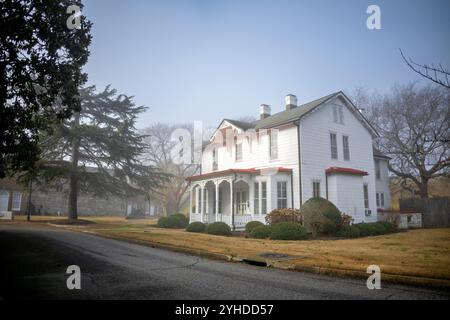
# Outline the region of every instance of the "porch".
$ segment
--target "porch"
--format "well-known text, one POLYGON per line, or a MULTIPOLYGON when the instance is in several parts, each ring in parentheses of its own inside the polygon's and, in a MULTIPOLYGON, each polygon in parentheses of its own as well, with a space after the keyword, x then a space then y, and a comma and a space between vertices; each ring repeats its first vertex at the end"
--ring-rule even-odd
MULTIPOLYGON (((223 222, 228 224, 234 230, 242 230, 249 221, 259 221, 266 224, 265 218, 267 214, 272 209, 270 191, 271 175, 261 175, 260 170, 252 169, 229 169, 231 170, 220 171, 192 177, 188 179, 191 183, 190 190, 190 222, 200 221, 204 223, 223 222)), ((284 176, 287 170, 280 170, 279 174, 284 176)))

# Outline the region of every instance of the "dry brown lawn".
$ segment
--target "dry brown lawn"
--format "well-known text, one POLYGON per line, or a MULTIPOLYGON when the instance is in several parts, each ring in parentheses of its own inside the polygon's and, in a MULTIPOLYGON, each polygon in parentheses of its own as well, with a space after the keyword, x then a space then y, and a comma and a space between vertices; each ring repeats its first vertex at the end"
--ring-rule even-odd
MULTIPOLYGON (((95 233, 111 237, 156 245, 165 245, 188 249, 237 257, 258 257, 263 253, 289 254, 291 258, 278 262, 285 265, 317 266, 327 268, 351 270, 365 272, 368 265, 379 265, 383 273, 398 275, 450 280, 450 228, 411 230, 388 235, 356 239, 336 240, 281 241, 249 239, 241 237, 226 237, 186 232, 182 230, 161 229, 154 226, 156 220, 147 219, 141 220, 126 220, 122 217, 83 217, 83 219, 95 222, 95 224, 67 228, 95 233)), ((32 217, 33 221, 38 223, 61 218, 57 217, 32 217)), ((15 223, 24 223, 25 217, 16 217, 15 223)))

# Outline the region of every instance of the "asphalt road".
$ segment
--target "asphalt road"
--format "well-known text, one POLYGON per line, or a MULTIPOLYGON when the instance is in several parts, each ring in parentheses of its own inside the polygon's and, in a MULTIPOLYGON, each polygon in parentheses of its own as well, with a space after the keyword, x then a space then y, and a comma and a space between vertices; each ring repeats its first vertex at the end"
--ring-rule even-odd
POLYGON ((0 299, 193 299, 367 299, 450 299, 450 292, 396 285, 382 283, 382 290, 368 290, 364 280, 344 279, 298 272, 287 271, 236 263, 209 260, 190 255, 171 252, 104 238, 88 234, 38 227, 21 227, 10 225, 0 225, 0 299), (69 265, 78 265, 81 270, 81 290, 68 290, 66 284, 67 275, 66 270, 69 265))

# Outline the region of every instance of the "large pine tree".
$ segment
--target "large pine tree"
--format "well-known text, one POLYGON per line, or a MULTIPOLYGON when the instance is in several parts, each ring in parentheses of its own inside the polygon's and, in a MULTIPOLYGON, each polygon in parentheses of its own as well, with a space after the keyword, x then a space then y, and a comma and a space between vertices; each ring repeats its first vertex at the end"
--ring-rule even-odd
POLYGON ((140 160, 146 146, 144 140, 145 136, 139 134, 135 127, 137 116, 147 108, 133 104, 132 98, 122 94, 117 94, 116 90, 107 87, 101 92, 97 93, 94 86, 80 89, 81 105, 81 111, 74 114, 72 118, 55 126, 52 134, 46 134, 41 139, 42 157, 37 167, 37 176, 39 180, 52 185, 67 185, 69 194, 68 201, 68 213, 69 219, 77 219, 77 201, 80 191, 98 196, 107 196, 111 194, 125 198, 141 193, 145 194, 167 182, 168 176, 151 166, 144 165, 140 160))

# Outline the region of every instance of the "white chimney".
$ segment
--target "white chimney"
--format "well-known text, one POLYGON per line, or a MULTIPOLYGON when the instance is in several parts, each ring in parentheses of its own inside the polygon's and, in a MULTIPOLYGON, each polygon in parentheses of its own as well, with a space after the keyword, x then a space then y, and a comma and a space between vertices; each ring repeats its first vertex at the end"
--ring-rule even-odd
POLYGON ((297 98, 296 96, 292 94, 288 94, 285 98, 285 102, 286 110, 289 110, 297 107, 297 98))
POLYGON ((271 110, 270 106, 265 104, 261 104, 260 109, 260 119, 264 119, 270 116, 271 114, 271 110))

